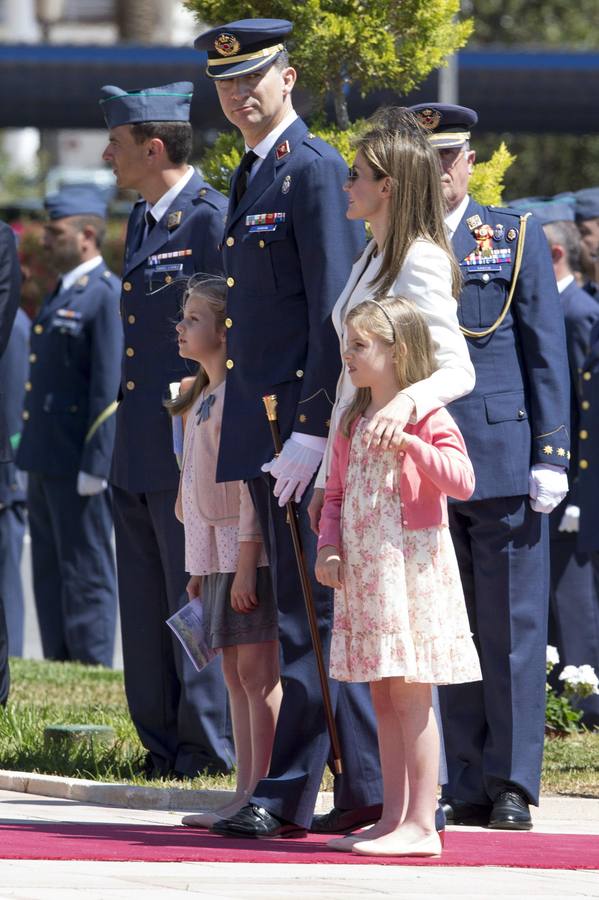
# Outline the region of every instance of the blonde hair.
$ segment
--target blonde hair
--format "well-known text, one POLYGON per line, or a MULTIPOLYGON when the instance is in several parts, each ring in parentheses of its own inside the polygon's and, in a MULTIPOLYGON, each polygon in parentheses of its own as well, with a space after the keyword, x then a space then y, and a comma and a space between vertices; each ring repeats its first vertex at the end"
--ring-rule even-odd
MULTIPOLYGON (((414 302, 402 297, 384 297, 379 300, 365 300, 351 310, 345 320, 345 326, 351 324, 356 331, 376 337, 385 345, 394 349, 394 360, 398 391, 427 378, 437 369, 433 342, 427 321, 414 302)), ((349 438, 353 422, 364 413, 371 401, 371 391, 369 387, 357 388, 353 401, 342 416, 340 427, 342 434, 349 438)))
POLYGON ((354 150, 362 154, 377 180, 387 177, 391 180, 392 200, 391 198, 389 230, 383 247, 378 249, 383 255, 380 271, 370 285, 379 297, 387 295, 399 274, 408 251, 415 240, 426 239, 436 244, 446 252, 451 263, 453 296, 458 296, 461 282, 460 270, 445 229, 445 208, 438 155, 431 145, 426 133, 413 114, 405 107, 388 107, 377 111, 366 124, 366 130, 353 141, 354 150))
MULTIPOLYGON (((192 297, 202 298, 214 316, 215 327, 217 331, 225 330, 227 282, 223 277, 203 275, 192 275, 188 282, 183 299, 182 310, 192 297)), ((207 374, 200 363, 193 384, 175 399, 165 401, 164 404, 171 416, 179 416, 187 412, 193 405, 209 381, 207 374)))

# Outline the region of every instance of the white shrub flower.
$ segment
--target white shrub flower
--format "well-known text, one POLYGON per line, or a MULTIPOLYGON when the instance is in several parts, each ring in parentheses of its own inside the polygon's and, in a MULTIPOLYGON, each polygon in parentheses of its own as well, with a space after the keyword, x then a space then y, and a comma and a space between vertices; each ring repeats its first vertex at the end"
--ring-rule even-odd
POLYGON ((556 647, 547 644, 546 655, 546 662, 547 674, 553 669, 553 667, 559 663, 560 659, 558 651, 556 647))
POLYGON ((564 668, 559 676, 559 680, 564 682, 564 690, 567 694, 583 698, 587 697, 593 694, 599 694, 599 680, 592 666, 588 665, 577 666, 569 665, 564 668))

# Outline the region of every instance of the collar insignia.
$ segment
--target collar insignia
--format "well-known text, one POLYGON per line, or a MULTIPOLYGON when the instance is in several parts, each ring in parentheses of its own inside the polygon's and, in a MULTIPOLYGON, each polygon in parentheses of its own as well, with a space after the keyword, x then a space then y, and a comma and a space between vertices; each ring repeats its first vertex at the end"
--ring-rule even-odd
POLYGON ((289 142, 286 140, 277 146, 275 152, 275 156, 277 161, 284 157, 290 153, 290 147, 289 142))
POLYGON ((182 211, 176 211, 168 215, 167 222, 167 228, 170 230, 176 228, 180 224, 182 216, 182 211))

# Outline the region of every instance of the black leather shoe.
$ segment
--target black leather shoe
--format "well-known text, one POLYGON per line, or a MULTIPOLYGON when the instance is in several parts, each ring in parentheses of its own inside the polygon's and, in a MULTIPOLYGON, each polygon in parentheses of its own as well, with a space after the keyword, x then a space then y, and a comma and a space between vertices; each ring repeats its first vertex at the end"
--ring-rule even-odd
POLYGON ((229 837, 258 838, 280 838, 303 837, 308 833, 306 829, 293 823, 281 819, 273 815, 264 808, 252 804, 248 804, 231 817, 217 822, 210 829, 213 833, 229 837))
POLYGON ((528 830, 532 829, 532 821, 527 800, 518 790, 510 789, 502 792, 494 801, 488 827, 493 829, 528 830))
POLYGON ((444 813, 448 825, 480 826, 484 827, 488 826, 491 809, 491 804, 486 805, 470 803, 453 798, 447 797, 441 797, 440 806, 444 813))
POLYGON ((335 807, 329 812, 325 814, 315 815, 312 820, 310 832, 320 834, 346 834, 375 823, 380 819, 382 812, 382 804, 378 804, 349 810, 344 810, 335 807))

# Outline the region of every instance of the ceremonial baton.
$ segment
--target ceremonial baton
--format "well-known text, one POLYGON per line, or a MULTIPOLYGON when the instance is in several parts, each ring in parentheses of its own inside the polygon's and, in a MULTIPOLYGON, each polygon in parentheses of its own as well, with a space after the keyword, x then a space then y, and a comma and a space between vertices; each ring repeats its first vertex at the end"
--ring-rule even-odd
MULTIPOLYGON (((290 499, 286 505, 288 523, 290 527, 298 571, 309 624, 313 649, 316 659, 327 726, 330 738, 334 771, 336 775, 342 774, 342 763, 340 745, 331 702, 328 679, 325 668, 310 580, 308 574, 299 531, 295 502, 290 499)), ((277 417, 277 398, 275 394, 263 396, 263 399, 275 449, 275 456, 279 456, 282 446, 277 417)))

